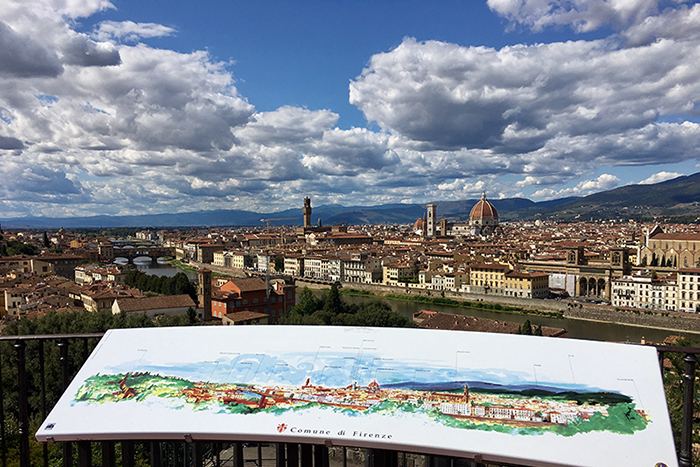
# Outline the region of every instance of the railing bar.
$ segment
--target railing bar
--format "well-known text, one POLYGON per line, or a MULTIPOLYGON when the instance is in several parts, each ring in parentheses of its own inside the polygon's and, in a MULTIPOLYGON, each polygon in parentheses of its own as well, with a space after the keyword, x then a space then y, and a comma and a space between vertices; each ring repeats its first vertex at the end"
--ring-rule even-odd
MULTIPOLYGON (((69 344, 67 338, 61 338, 57 344, 59 348, 60 352, 59 360, 61 368, 61 378, 62 390, 65 391, 69 384, 68 352, 69 344)), ((63 457, 63 467, 73 467, 72 443, 68 442, 62 443, 63 457)))
POLYGON ((5 341, 9 341, 13 342, 18 340, 22 341, 41 340, 54 340, 82 338, 99 338, 103 337, 105 333, 76 333, 72 334, 44 334, 30 335, 12 336, 6 335, 0 336, 0 342, 5 341))
POLYGON ((299 467, 299 445, 296 443, 287 443, 287 458, 288 460, 287 467, 299 467))
POLYGON ((313 463, 313 456, 312 445, 308 444, 301 444, 301 467, 312 467, 313 463))
POLYGON ((105 441, 101 443, 102 467, 116 467, 116 463, 115 444, 113 441, 105 441))
MULTIPOLYGON (((1 436, 0 444, 2 463, 2 467, 7 467, 7 451, 5 431, 5 417, 4 404, 5 400, 3 387, 2 380, 2 367, 0 363, 0 438, 1 436)), ((0 355, 0 361, 2 361, 1 354, 0 355)))
POLYGON ((262 467, 262 443, 257 443, 257 463, 258 467, 262 467))
POLYGON ((77 443, 78 447, 78 467, 91 467, 92 463, 92 456, 91 443, 88 441, 80 441, 77 443))
POLYGON ((83 362, 86 362, 89 356, 88 347, 88 337, 84 337, 86 338, 83 338, 83 362))
MULTIPOLYGON (((45 365, 44 342, 43 340, 39 340, 39 357, 40 375, 41 407, 42 421, 46 419, 46 394, 45 371, 45 365)), ((47 443, 43 443, 42 449, 43 453, 43 463, 44 467, 48 467, 49 463, 48 460, 48 447, 47 443)))
POLYGON ((285 467, 286 463, 285 447, 286 447, 284 443, 276 443, 276 450, 275 467, 285 467))
POLYGON ((691 354, 695 355, 700 354, 700 347, 691 347, 675 346, 657 345, 653 345, 658 351, 670 353, 674 353, 691 354))
POLYGON ((344 446, 342 448, 342 467, 347 467, 347 448, 348 447, 344 446))
POLYGON ((679 463, 680 467, 692 467, 692 428, 694 407, 694 394, 695 366, 698 358, 693 354, 686 354, 683 359, 685 363, 685 372, 683 376, 684 393, 683 406, 683 418, 681 436, 681 447, 679 457, 679 463))
POLYGON ((193 466, 196 467, 203 467, 203 451, 204 447, 202 442, 194 442, 193 444, 194 457, 193 466))
POLYGON ((328 448, 324 445, 314 445, 314 463, 315 467, 329 467, 329 452, 328 448))
POLYGON ((134 441, 124 441, 121 443, 122 447, 122 467, 135 467, 134 450, 134 441))
POLYGON ((28 391, 26 377, 26 342, 22 341, 16 341, 14 345, 17 355, 18 381, 18 420, 20 467, 30 467, 30 461, 28 423, 28 391))
POLYGON ((162 459, 161 444, 155 441, 150 443, 150 465, 153 467, 161 467, 162 463, 162 459))

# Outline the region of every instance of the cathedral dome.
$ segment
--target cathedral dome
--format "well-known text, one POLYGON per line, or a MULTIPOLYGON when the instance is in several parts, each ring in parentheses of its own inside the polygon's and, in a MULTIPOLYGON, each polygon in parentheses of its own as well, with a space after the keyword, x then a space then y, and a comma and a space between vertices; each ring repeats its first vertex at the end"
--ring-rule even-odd
POLYGON ((424 225, 424 222, 422 218, 419 219, 414 222, 414 229, 423 229, 424 225))
POLYGON ((486 199, 485 192, 483 192, 482 195, 481 200, 475 204, 470 213, 470 224, 485 225, 498 225, 498 215, 494 206, 486 199))

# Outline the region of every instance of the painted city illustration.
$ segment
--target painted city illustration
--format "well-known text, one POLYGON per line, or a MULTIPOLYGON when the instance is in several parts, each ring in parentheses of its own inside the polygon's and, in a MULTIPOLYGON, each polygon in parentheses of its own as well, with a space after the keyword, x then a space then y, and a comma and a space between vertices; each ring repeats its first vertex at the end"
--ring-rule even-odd
POLYGON ((220 416, 265 413, 280 415, 317 408, 336 412, 348 417, 396 417, 421 415, 435 423, 458 430, 490 431, 516 435, 540 435, 548 432, 569 438, 582 433, 605 432, 627 435, 646 429, 651 422, 651 414, 638 405, 633 394, 583 384, 554 382, 538 379, 536 363, 528 373, 500 368, 470 370, 468 354, 454 353, 454 364, 447 366, 426 365, 387 357, 367 349, 348 349, 342 352, 319 348, 315 353, 273 354, 222 353, 216 360, 162 364, 150 363, 146 357, 112 366, 86 377, 72 398, 72 404, 97 405, 131 403, 164 405, 173 410, 206 411, 220 416))

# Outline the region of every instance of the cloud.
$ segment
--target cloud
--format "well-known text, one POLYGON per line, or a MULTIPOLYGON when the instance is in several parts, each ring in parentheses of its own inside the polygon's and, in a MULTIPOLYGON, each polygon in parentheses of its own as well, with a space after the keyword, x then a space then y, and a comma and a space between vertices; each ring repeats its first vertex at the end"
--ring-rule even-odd
POLYGON ((684 175, 680 173, 669 172, 663 171, 655 174, 644 180, 639 182, 640 185, 653 184, 659 183, 677 178, 684 175))
POLYGON ((339 116, 329 110, 321 110, 313 111, 302 108, 290 106, 284 106, 274 111, 258 113, 251 117, 251 121, 244 127, 235 130, 236 137, 267 146, 299 144, 308 141, 322 138, 323 134, 337 123, 339 116))
POLYGON ((571 24, 578 32, 612 24, 620 33, 603 39, 512 46, 496 49, 406 38, 396 48, 370 57, 362 73, 350 82, 349 99, 374 124, 366 128, 338 128, 339 116, 334 110, 287 105, 261 112, 238 91, 231 67, 202 50, 185 53, 151 47, 143 40, 176 34, 175 28, 153 23, 101 21, 88 34, 78 31, 79 20, 115 7, 109 2, 98 0, 29 2, 5 0, 0 11, 0 160, 13 182, 0 188, 3 211, 52 215, 152 213, 230 207, 268 211, 289 206, 310 193, 315 203, 374 204, 411 199, 415 201, 475 198, 485 189, 490 198, 510 196, 537 189, 535 197, 582 195, 618 186, 620 179, 609 173, 588 181, 601 166, 611 167, 681 162, 696 158, 700 140, 698 96, 700 92, 700 36, 697 32, 699 6, 671 5, 640 1, 608 1, 574 2, 490 1, 489 6, 515 23, 534 28, 571 24))
POLYGON ((97 43, 93 41, 87 36, 83 34, 77 34, 69 38, 63 45, 62 50, 64 63, 71 65, 84 66, 115 66, 121 64, 121 59, 118 51, 112 44, 104 42, 97 43))
POLYGON ((581 182, 572 188, 567 188, 559 190, 547 189, 540 190, 533 193, 532 197, 538 199, 554 199, 573 196, 586 196, 598 192, 610 190, 614 188, 620 183, 620 179, 614 175, 606 174, 602 174, 598 178, 581 182))
POLYGON ((96 26, 91 35, 93 39, 104 42, 108 41, 131 42, 138 42, 140 39, 171 36, 175 34, 175 29, 170 27, 154 23, 137 23, 130 21, 124 21, 120 22, 112 21, 103 21, 96 26))
POLYGON ((17 150, 25 148, 24 144, 18 138, 0 136, 0 150, 17 150))
POLYGON ((46 76, 58 76, 63 70, 56 54, 45 48, 30 38, 17 33, 4 22, 0 21, 0 76, 5 75, 17 77, 46 76))
POLYGON ((668 8, 658 15, 648 17, 622 32, 622 36, 627 39, 626 46, 635 46, 646 45, 657 40, 664 39, 671 39, 685 42, 690 41, 697 42, 700 38, 700 4, 694 4, 691 8, 686 5, 681 5, 676 9, 668 8))
POLYGON ((571 26, 576 32, 586 32, 594 30, 606 25, 618 28, 640 23, 651 14, 657 11, 659 0, 502 0, 487 0, 487 4, 491 10, 504 17, 511 22, 511 26, 516 23, 526 26, 537 32, 541 31, 544 27, 566 25, 571 26))
POLYGON ((3 168, 3 182, 0 186, 0 199, 9 200, 58 203, 68 203, 84 200, 84 194, 79 183, 69 178, 66 173, 59 170, 52 170, 48 168, 31 166, 17 160, 0 156, 0 162, 3 168))
POLYGON ((558 43, 508 47, 499 50, 482 47, 466 47, 434 41, 421 42, 406 38, 395 50, 373 56, 367 68, 350 84, 350 101, 363 111, 366 117, 400 140, 421 150, 486 150, 494 157, 501 154, 512 168, 532 166, 551 172, 557 165, 579 163, 595 165, 640 164, 658 160, 661 149, 668 160, 687 160, 695 157, 692 147, 698 143, 697 127, 693 123, 667 124, 658 122, 661 115, 698 113, 694 103, 700 90, 700 72, 689 65, 700 59, 700 48, 695 44, 662 40, 644 47, 621 49, 606 40, 558 43))

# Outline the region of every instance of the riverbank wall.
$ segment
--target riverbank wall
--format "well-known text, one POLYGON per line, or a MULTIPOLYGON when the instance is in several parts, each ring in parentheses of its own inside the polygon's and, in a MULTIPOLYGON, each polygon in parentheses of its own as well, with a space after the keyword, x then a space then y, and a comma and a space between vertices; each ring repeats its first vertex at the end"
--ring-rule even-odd
MULTIPOLYGON (((224 276, 228 276, 236 278, 242 278, 247 277, 246 271, 241 269, 228 267, 219 266, 211 264, 207 264, 191 261, 187 263, 182 264, 194 270, 201 269, 208 269, 214 273, 219 274, 224 276)), ((169 263, 174 267, 180 267, 175 263, 169 263)), ((180 269, 187 270, 187 269, 180 268, 180 269)))
MULTIPOLYGON (((554 313, 561 312, 565 318, 615 323, 619 324, 700 333, 700 315, 690 313, 674 312, 663 312, 650 310, 619 308, 608 306, 574 302, 573 300, 543 300, 490 295, 460 293, 435 291, 394 287, 376 284, 346 283, 341 283, 343 289, 364 292, 369 292, 377 296, 388 295, 411 297, 444 298, 460 301, 481 302, 521 308, 536 313, 537 311, 554 313)), ((299 287, 307 286, 311 289, 320 289, 329 288, 331 284, 322 284, 297 280, 295 284, 299 287)), ((425 303, 426 310, 430 308, 430 303, 425 303)))

